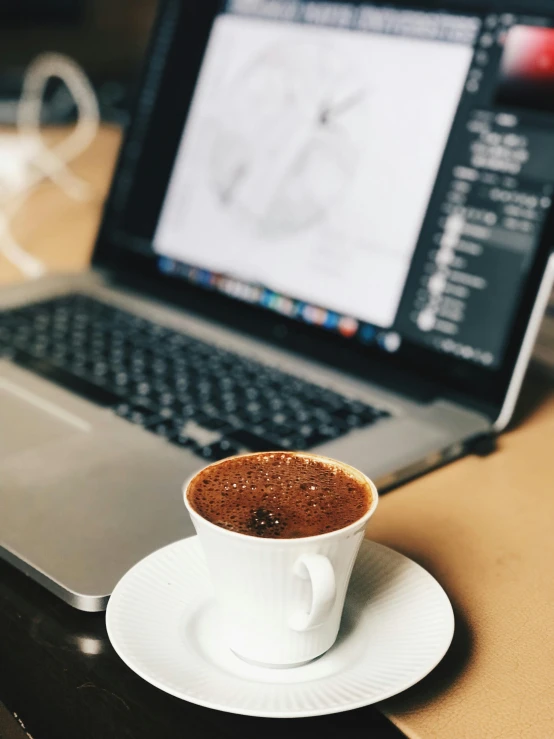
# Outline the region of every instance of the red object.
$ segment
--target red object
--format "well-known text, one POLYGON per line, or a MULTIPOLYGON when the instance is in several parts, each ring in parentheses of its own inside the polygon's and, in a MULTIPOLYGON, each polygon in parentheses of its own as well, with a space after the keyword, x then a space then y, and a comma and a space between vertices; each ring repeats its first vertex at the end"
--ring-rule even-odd
POLYGON ((512 78, 526 79, 530 81, 539 81, 554 80, 554 29, 528 26, 515 26, 508 33, 506 37, 504 54, 502 60, 502 72, 505 77, 512 78))

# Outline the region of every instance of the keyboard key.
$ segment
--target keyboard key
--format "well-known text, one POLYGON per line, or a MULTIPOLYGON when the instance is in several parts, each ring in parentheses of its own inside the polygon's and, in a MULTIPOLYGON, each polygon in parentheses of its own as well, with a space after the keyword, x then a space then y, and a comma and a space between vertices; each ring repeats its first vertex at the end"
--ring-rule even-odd
POLYGON ((339 426, 330 424, 319 426, 316 432, 316 435, 319 435, 322 439, 329 440, 337 438, 343 434, 343 429, 339 426))
POLYGON ((133 423, 144 427, 147 423, 148 413, 133 406, 124 405, 117 408, 115 413, 119 416, 133 423))
POLYGON ((194 418, 195 423, 204 428, 215 431, 219 430, 228 425, 225 420, 219 417, 200 412, 195 415, 194 418))
POLYGON ((213 444, 209 446, 200 447, 198 451, 203 458, 212 461, 216 461, 239 454, 244 451, 248 451, 227 439, 223 439, 221 442, 213 444))
POLYGON ((173 444, 186 448, 194 447, 195 445, 194 440, 184 434, 171 435, 170 440, 173 444))
POLYGON ((165 438, 171 438, 174 434, 174 428, 173 424, 169 421, 162 421, 148 426, 148 430, 149 430, 156 434, 165 438))
POLYGON ((236 431, 226 434, 227 438, 234 442, 239 446, 242 446, 251 451, 255 452, 274 451, 275 449, 275 445, 272 441, 257 435, 245 429, 237 429, 236 431))
POLYGON ((113 406, 120 400, 116 394, 98 387, 63 369, 61 369, 55 365, 41 359, 37 359, 18 350, 13 357, 13 361, 25 368, 73 392, 102 406, 113 406))

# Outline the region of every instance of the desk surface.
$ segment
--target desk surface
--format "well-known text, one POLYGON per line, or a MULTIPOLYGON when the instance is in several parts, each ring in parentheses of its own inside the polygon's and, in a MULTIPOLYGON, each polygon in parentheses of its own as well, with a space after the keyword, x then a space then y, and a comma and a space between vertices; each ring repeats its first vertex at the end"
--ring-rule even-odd
MULTIPOLYGON (((475 739, 479 737, 542 739, 554 735, 554 595, 552 585, 554 498, 552 479, 554 475, 554 397, 539 370, 530 371, 521 403, 522 418, 516 428, 499 439, 499 450, 488 458, 466 458, 385 495, 368 531, 369 537, 407 554, 431 571, 448 591, 455 608, 457 625, 453 646, 444 661, 429 677, 407 692, 379 707, 410 739, 475 739)), ((90 202, 78 204, 70 201, 51 184, 34 194, 15 221, 14 230, 22 245, 54 269, 80 270, 87 264, 119 140, 118 131, 104 128, 92 148, 75 164, 75 171, 91 181, 94 195, 90 202)), ((8 566, 0 565, 0 613, 11 613, 8 622, 14 639, 20 639, 22 624, 34 630, 32 641, 45 647, 50 670, 62 669, 62 659, 47 645, 60 642, 60 629, 67 628, 66 649, 81 653, 79 665, 110 647, 99 635, 98 616, 70 612, 65 605, 48 598, 44 613, 34 611, 43 593, 8 566), (8 597, 18 603, 5 604, 8 597)), ((104 687, 106 675, 96 675, 91 667, 91 679, 75 687, 75 699, 84 713, 110 705, 114 713, 131 714, 132 708, 104 687)), ((373 714, 356 712, 333 730, 374 726, 376 731, 388 731, 373 714)), ((0 284, 20 278, 15 269, 0 255, 0 284)), ((119 736, 134 736, 129 720, 127 733, 123 717, 119 736)), ((170 705, 163 698, 156 702, 162 711, 170 705)), ((137 685, 137 697, 150 686, 137 685)), ((232 719, 221 736, 231 732, 232 719)), ((114 660, 116 682, 121 679, 114 660)), ((190 721, 199 720, 193 709, 190 721)))

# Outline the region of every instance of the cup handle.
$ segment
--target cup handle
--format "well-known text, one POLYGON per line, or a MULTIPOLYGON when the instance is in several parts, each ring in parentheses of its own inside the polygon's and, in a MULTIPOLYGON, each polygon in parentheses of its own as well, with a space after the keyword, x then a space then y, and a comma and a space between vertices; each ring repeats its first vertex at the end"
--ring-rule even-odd
POLYGON ((300 557, 296 562, 293 569, 293 574, 302 579, 311 581, 312 589, 312 603, 309 613, 297 612, 289 618, 289 627, 295 631, 303 632, 322 625, 329 616, 336 599, 336 582, 333 567, 328 558, 322 555, 314 554, 308 554, 300 557))

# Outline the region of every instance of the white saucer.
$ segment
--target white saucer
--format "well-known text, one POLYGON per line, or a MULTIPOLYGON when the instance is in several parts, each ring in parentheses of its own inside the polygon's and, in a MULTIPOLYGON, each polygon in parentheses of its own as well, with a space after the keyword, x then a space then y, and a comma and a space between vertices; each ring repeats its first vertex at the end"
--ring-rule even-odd
POLYGON ((197 538, 193 537, 165 547, 142 560, 122 578, 110 599, 106 615, 108 635, 116 651, 126 664, 146 681, 179 698, 214 709, 251 716, 285 718, 316 716, 360 708, 394 695, 412 686, 432 670, 444 656, 452 640, 454 629, 453 611, 445 592, 432 576, 409 559, 381 545, 364 540, 352 577, 339 637, 333 648, 319 659, 300 667, 276 670, 249 665, 234 655, 223 642, 204 560, 197 538))

